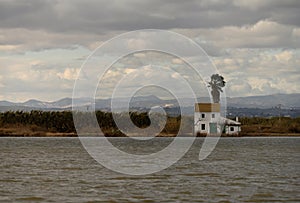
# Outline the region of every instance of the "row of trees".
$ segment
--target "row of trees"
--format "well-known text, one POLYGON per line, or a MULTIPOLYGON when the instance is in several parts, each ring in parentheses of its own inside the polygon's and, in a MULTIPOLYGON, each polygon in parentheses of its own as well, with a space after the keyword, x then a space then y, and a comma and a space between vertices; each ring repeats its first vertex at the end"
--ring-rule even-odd
MULTIPOLYGON (((29 112, 19 111, 8 111, 0 114, 0 127, 4 127, 19 126, 26 126, 36 130, 50 132, 71 133, 75 133, 76 131, 73 120, 73 115, 71 111, 38 111, 34 110, 29 112)), ((122 135, 115 123, 111 112, 107 112, 97 111, 95 114, 98 122, 98 123, 105 135, 118 136, 122 135)), ((90 128, 95 127, 91 114, 95 113, 90 112, 76 112, 76 127, 89 129, 90 128)), ((140 128, 145 128, 149 126, 151 122, 148 116, 147 112, 130 112, 129 115, 131 120, 134 125, 140 128)), ((176 117, 168 117, 166 125, 162 132, 169 133, 176 133, 179 129, 181 117, 180 116, 176 117)), ((118 116, 121 120, 126 117, 126 113, 119 113, 113 116, 118 116)))
POLYGON ((29 112, 17 111, 16 112, 12 111, 6 111, 8 112, 0 113, 0 125, 5 127, 6 126, 13 125, 34 126, 38 127, 38 129, 47 131, 52 132, 62 132, 66 133, 71 132, 75 132, 75 128, 73 122, 72 112, 68 111, 57 112, 43 111, 33 111, 29 112))
MULTIPOLYGON (((29 112, 17 111, 8 111, 0 114, 0 128, 20 128, 25 127, 29 128, 33 131, 55 132, 66 133, 76 133, 76 131, 73 120, 73 115, 71 111, 33 111, 29 112)), ((239 118, 242 125, 242 133, 244 134, 257 132, 260 133, 300 133, 300 118, 261 118, 257 117, 249 118, 239 118)), ((167 117, 167 121, 164 126, 162 133, 167 134, 176 134, 178 131, 181 124, 183 133, 191 133, 193 129, 193 117, 181 116, 175 117, 167 117)), ((96 111, 97 124, 100 126, 103 133, 108 136, 125 136, 118 128, 115 123, 111 112, 96 111)), ((143 129, 151 125, 155 125, 159 126, 161 124, 159 119, 155 119, 159 123, 151 123, 147 113, 131 112, 129 114, 131 120, 134 124, 136 126, 143 129)), ((91 112, 77 112, 76 117, 76 127, 89 130, 97 127, 96 132, 98 128, 93 122, 91 114, 95 114, 91 112)), ((120 120, 124 119, 125 120, 129 113, 119 113, 113 116, 117 116, 120 120)), ((159 117, 160 115, 155 115, 159 117)))
POLYGON ((300 118, 276 117, 270 118, 254 117, 250 118, 246 117, 239 118, 242 125, 242 133, 262 132, 269 133, 300 133, 300 118))

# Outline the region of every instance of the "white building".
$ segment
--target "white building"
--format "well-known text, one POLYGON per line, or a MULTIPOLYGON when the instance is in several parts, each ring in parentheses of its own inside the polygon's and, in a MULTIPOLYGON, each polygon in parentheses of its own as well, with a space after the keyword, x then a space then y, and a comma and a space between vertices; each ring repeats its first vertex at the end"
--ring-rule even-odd
POLYGON ((238 135, 241 130, 241 123, 237 121, 239 120, 236 117, 236 121, 225 118, 225 120, 224 125, 225 123, 224 133, 228 134, 229 135, 238 135))
POLYGON ((229 135, 238 134, 240 131, 240 123, 226 118, 221 117, 220 112, 220 104, 218 103, 196 103, 195 105, 194 122, 194 134, 197 135, 216 135, 222 133, 231 134, 229 135))

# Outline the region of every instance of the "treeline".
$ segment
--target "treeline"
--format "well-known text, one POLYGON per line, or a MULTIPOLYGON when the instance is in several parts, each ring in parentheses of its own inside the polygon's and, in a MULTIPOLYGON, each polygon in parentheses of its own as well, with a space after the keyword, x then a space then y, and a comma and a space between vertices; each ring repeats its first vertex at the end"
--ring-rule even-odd
MULTIPOLYGON (((45 132, 54 133, 71 133, 76 134, 76 130, 74 124, 73 115, 71 111, 34 111, 27 112, 23 111, 9 111, 0 113, 0 135, 5 136, 9 136, 13 134, 19 135, 24 134, 29 135, 38 135, 43 136, 45 132)), ((255 135, 265 135, 268 133, 277 133, 281 134, 290 133, 300 133, 300 118, 291 118, 281 117, 267 118, 253 117, 249 118, 245 117, 238 120, 242 123, 240 136, 255 135)), ((176 117, 168 116, 166 123, 163 121, 163 117, 159 114, 155 115, 157 119, 153 119, 158 123, 152 123, 147 113, 148 112, 130 112, 129 114, 130 118, 134 125, 142 129, 150 126, 163 126, 161 133, 162 136, 169 135, 176 135, 181 125, 182 134, 191 134, 193 130, 193 116, 178 116, 176 117)), ((106 136, 125 136, 118 128, 111 112, 96 111, 95 115, 102 132, 106 136)), ((95 126, 92 122, 91 115, 94 112, 76 112, 76 127, 84 130, 82 131, 90 132, 95 126)), ((121 120, 128 118, 128 113, 113 114, 121 120)), ((94 132, 99 132, 96 128, 94 132)))
MULTIPOLYGON (((24 128, 28 129, 32 131, 47 132, 56 133, 76 133, 76 131, 73 120, 73 115, 71 111, 38 111, 34 110, 29 112, 19 111, 8 111, 0 114, 0 128, 24 128)), ((114 121, 112 113, 108 112, 96 111, 95 115, 103 133, 107 136, 125 136, 118 128, 114 121)), ((150 119, 147 112, 129 112, 130 118, 134 125, 140 128, 144 128, 148 127, 151 123, 150 119)), ((178 132, 180 125, 181 120, 181 116, 176 117, 167 117, 167 121, 165 126, 162 131, 162 133, 170 134, 174 134, 178 132)), ((79 128, 89 128, 88 124, 92 123, 90 114, 93 114, 90 112, 77 112, 76 115, 77 122, 79 128)), ((124 113, 115 114, 122 120, 123 116, 125 120, 126 113, 124 113)))
POLYGON ((0 127, 20 126, 24 126, 29 127, 34 131, 40 131, 57 132, 66 133, 75 132, 75 128, 74 126, 72 112, 68 111, 38 111, 34 110, 29 112, 17 111, 8 111, 0 114, 0 127))
POLYGON ((297 118, 281 117, 264 118, 260 117, 250 117, 252 118, 246 117, 242 117, 239 121, 241 122, 242 128, 242 134, 249 133, 300 133, 300 117, 297 118))

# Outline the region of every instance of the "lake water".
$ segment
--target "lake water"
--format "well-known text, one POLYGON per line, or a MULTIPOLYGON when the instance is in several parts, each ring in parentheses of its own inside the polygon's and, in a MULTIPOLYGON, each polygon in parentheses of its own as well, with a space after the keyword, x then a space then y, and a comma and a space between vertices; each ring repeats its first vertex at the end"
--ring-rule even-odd
MULTIPOLYGON (((203 141, 202 137, 197 139, 188 153, 178 162, 169 168, 154 174, 142 176, 133 176, 120 174, 109 170, 100 165, 88 155, 77 138, 0 138, 0 202, 143 202, 300 202, 300 138, 280 138, 222 138, 213 152, 205 161, 198 161, 199 150, 203 141)), ((126 138, 115 138, 113 142, 125 149, 132 149, 139 148, 138 143, 126 138)), ((161 148, 171 141, 166 138, 157 138, 146 147, 150 151, 161 148)))

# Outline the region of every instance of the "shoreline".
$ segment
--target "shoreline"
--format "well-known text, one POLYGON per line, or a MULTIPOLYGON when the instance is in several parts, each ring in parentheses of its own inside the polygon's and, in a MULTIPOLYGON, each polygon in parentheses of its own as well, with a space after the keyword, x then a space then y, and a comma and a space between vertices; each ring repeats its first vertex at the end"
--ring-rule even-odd
MULTIPOLYGON (((4 132, 0 130, 0 137, 77 137, 79 136, 75 133, 65 133, 45 132, 29 132, 31 133, 25 132, 27 133, 19 132, 8 132, 2 133, 4 132)), ((223 135, 221 136, 222 138, 231 137, 229 138, 235 137, 239 138, 244 137, 300 137, 300 133, 242 133, 242 135, 223 135)), ((160 138, 169 137, 176 137, 176 134, 160 134, 155 137, 162 137, 160 138)), ((137 136, 128 136, 108 135, 101 135, 97 137, 139 137, 137 136)), ((183 136, 180 137, 195 137, 191 134, 187 134, 183 136)), ((199 137, 208 137, 206 136, 196 136, 199 137)))

